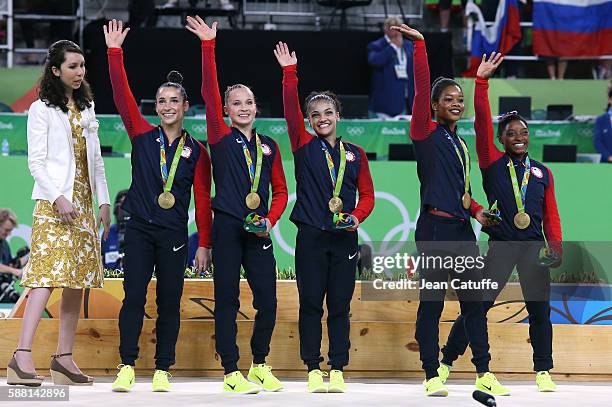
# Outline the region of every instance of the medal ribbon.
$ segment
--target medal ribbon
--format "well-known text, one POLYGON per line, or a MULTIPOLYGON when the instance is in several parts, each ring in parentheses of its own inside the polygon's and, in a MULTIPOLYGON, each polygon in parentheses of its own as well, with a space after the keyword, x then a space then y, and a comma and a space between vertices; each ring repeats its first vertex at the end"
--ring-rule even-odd
POLYGON ((519 213, 524 213, 525 211, 524 205, 525 201, 526 193, 530 175, 530 160, 528 155, 525 160, 525 168, 523 178, 521 183, 520 190, 519 189, 517 177, 513 162, 511 158, 508 164, 511 179, 513 188, 514 195, 517 207, 519 213))
POLYGON ((171 190, 174 179, 185 141, 185 137, 184 132, 181 137, 176 151, 174 155, 170 170, 170 173, 168 173, 166 158, 165 144, 164 135, 160 127, 159 131, 160 149, 160 166, 164 192, 170 192, 171 190))
POLYGON ((470 182, 470 165, 471 167, 469 152, 465 143, 461 138, 457 137, 461 145, 465 158, 465 162, 452 135, 448 133, 445 128, 445 131, 452 144, 464 170, 464 192, 469 194, 470 182))
POLYGON ((340 163, 337 175, 336 172, 331 154, 327 146, 323 140, 320 140, 322 146, 325 152, 326 160, 329 171, 332 184, 334 189, 333 193, 333 197, 339 197, 341 188, 343 181, 345 171, 346 163, 346 153, 344 145, 342 141, 339 142, 340 146, 340 163))
POLYGON ((254 164, 249 150, 247 142, 240 133, 240 138, 242 142, 242 146, 245 159, 249 173, 251 185, 250 193, 254 193, 258 190, 258 186, 260 181, 261 170, 262 166, 262 146, 260 138, 258 134, 255 134, 256 140, 256 158, 257 162, 254 164))

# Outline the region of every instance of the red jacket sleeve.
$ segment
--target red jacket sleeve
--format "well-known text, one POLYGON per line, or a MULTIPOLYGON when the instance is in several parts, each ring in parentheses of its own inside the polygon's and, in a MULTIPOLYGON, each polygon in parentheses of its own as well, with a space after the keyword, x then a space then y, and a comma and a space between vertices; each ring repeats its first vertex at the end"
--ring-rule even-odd
POLYGON ((201 42, 202 57, 202 83, 201 92, 205 103, 208 140, 209 145, 218 143, 225 136, 232 131, 223 119, 223 107, 218 85, 215 55, 215 39, 201 42))
POLYGON ((475 120, 474 125, 476 136, 476 148, 478 156, 479 168, 483 169, 488 167, 504 155, 494 144, 494 135, 490 107, 488 97, 488 79, 477 77, 475 81, 474 106, 475 108, 475 120))
POLYGON ((412 118, 410 124, 410 136, 412 140, 425 140, 435 129, 438 125, 431 120, 430 93, 430 75, 425 44, 425 41, 414 41, 414 79, 415 93, 412 111, 412 118))
POLYGON ((212 246, 211 231, 212 221, 211 198, 211 162, 209 154, 207 150, 202 143, 198 142, 201 152, 195 169, 194 182, 194 191, 195 209, 196 213, 195 218, 198 231, 199 247, 205 247, 209 248, 212 246))
POLYGON ((288 128, 288 132, 293 152, 297 151, 301 147, 309 142, 313 137, 310 133, 306 131, 304 124, 304 117, 299 105, 298 88, 297 65, 283 66, 283 93, 284 113, 288 128))
POLYGON ((550 247, 558 253, 562 255, 562 233, 560 219, 554 191, 554 181, 552 173, 548 168, 549 180, 549 184, 545 189, 543 213, 543 227, 546 239, 549 243, 550 247))
POLYGON ((351 215, 356 217, 359 221, 360 224, 364 222, 373 210, 375 201, 374 187, 369 167, 369 163, 365 151, 359 146, 357 146, 361 158, 358 178, 357 183, 359 199, 358 203, 351 215))
POLYGON ((288 194, 285 176, 282 164, 282 160, 280 150, 277 143, 275 141, 276 149, 276 154, 272 166, 271 175, 272 197, 270 208, 267 218, 268 218, 273 227, 277 222, 286 208, 288 199, 288 194))
POLYGON ((483 206, 481 205, 476 201, 472 198, 471 200, 470 209, 471 216, 475 218, 476 214, 482 209, 483 209, 483 206))
POLYGON ((148 122, 141 114, 135 99, 130 89, 123 61, 123 52, 121 48, 109 48, 107 52, 110 76, 113 93, 113 97, 115 105, 121 117, 129 137, 132 140, 139 135, 146 133, 155 127, 148 122))

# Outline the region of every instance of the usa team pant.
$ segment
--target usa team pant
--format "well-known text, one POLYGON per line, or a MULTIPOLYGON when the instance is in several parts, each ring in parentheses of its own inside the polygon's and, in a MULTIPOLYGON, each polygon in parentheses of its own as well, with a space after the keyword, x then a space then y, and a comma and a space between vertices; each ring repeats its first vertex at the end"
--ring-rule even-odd
POLYGON ((329 342, 328 364, 334 369, 341 370, 348 364, 350 343, 349 337, 350 329, 349 313, 351 300, 354 292, 358 257, 358 237, 356 232, 340 231, 325 231, 303 224, 298 224, 295 259, 297 283, 299 294, 299 315, 300 355, 309 370, 318 369, 323 359, 320 351, 322 336, 323 303, 325 298, 328 312, 327 323, 329 342))
MULTIPOLYGON (((441 217, 422 211, 417 222, 415 239, 420 252, 428 256, 479 257, 479 251, 475 241, 475 236, 469 220, 441 217)), ((446 290, 440 289, 420 290, 420 299, 417 316, 415 337, 419 345, 420 359, 428 380, 436 376, 439 365, 439 322, 443 309, 446 290)), ((465 290, 455 290, 459 299, 463 326, 473 354, 472 362, 479 373, 487 372, 490 359, 486 316, 482 304, 482 298, 475 297, 477 293, 465 290)), ((420 279, 435 283, 447 282, 449 278, 463 281, 480 280, 479 272, 476 268, 466 269, 460 273, 454 270, 432 268, 426 270, 420 269, 420 279)))
POLYGON ((167 371, 175 362, 175 348, 180 326, 180 305, 187 259, 187 242, 188 238, 187 227, 182 230, 172 230, 149 223, 144 220, 132 217, 127 224, 125 238, 124 276, 123 285, 125 295, 119 316, 120 342, 120 355, 123 364, 134 365, 139 353, 138 341, 142 329, 148 285, 155 269, 157 282, 156 287, 156 300, 158 316, 156 322, 156 369, 167 371))
MULTIPOLYGON (((550 290, 550 276, 548 268, 536 265, 542 244, 535 242, 491 242, 487 257, 486 276, 499 283, 498 289, 487 295, 483 305, 486 313, 494 304, 495 299, 503 289, 515 266, 518 272, 522 291, 529 317, 529 332, 530 340, 533 351, 533 362, 535 371, 547 371, 553 368, 552 346, 553 332, 550 314, 549 294, 550 290)), ((468 340, 464 326, 464 316, 459 316, 454 324, 446 344, 442 349, 443 357, 442 362, 450 366, 458 357, 464 353, 468 345, 468 340)))
POLYGON ((246 278, 253 294, 253 306, 256 311, 253 331, 250 343, 254 363, 265 363, 265 358, 269 354, 271 337, 275 326, 277 302, 276 295, 276 266, 271 239, 267 237, 259 237, 243 230, 243 221, 220 211, 216 211, 213 222, 212 233, 213 246, 212 251, 214 269, 215 319, 215 336, 216 350, 219 355, 226 374, 238 370, 239 349, 236 343, 237 329, 236 319, 240 306, 239 296, 240 292, 240 269, 244 267, 246 278))

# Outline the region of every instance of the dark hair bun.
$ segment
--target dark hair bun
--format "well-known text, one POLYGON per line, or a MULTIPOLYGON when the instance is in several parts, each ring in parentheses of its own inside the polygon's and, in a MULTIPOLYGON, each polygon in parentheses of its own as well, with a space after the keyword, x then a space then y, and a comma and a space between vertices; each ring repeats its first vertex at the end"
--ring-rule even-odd
POLYGON ((178 71, 174 70, 170 71, 167 76, 167 81, 173 83, 182 84, 183 80, 183 76, 178 71))

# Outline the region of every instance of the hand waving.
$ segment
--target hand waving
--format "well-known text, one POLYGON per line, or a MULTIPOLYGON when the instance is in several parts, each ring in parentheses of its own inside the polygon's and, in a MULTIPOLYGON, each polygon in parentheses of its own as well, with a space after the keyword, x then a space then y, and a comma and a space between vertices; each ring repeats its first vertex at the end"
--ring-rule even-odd
POLYGON ((398 31, 411 40, 414 41, 424 40, 424 36, 417 30, 413 28, 412 28, 405 24, 401 24, 400 26, 395 26, 389 27, 393 30, 398 31))
POLYGON ((487 61, 486 54, 483 54, 481 63, 478 68, 477 72, 477 76, 483 78, 487 79, 493 76, 494 73, 499 66, 502 62, 504 58, 501 53, 492 52, 487 61))
POLYGON ((281 67, 283 67, 297 64, 297 57, 295 51, 290 53, 287 43, 279 42, 276 46, 274 53, 281 67))
POLYGON ((187 19, 188 24, 186 27, 189 31, 193 33, 202 41, 215 39, 217 31, 217 21, 213 22, 211 26, 209 27, 202 18, 196 15, 195 17, 188 16, 187 19))
POLYGON ((109 20, 108 25, 104 25, 103 29, 105 38, 106 44, 108 48, 121 48, 126 36, 130 29, 130 28, 123 29, 123 21, 114 19, 110 21, 109 20))

